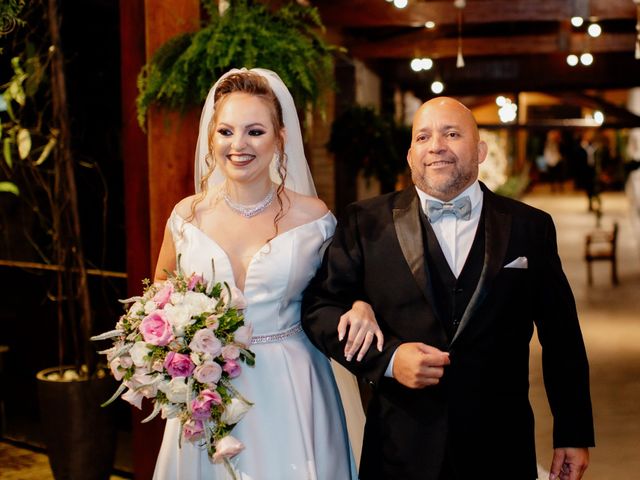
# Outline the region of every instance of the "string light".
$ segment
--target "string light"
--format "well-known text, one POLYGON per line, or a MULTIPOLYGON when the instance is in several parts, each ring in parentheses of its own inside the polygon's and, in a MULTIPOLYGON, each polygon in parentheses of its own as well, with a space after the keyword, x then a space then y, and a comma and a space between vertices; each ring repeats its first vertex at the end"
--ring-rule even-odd
POLYGON ((501 123, 506 123, 513 122, 517 117, 517 105, 511 101, 512 100, 503 96, 497 96, 496 99, 496 104, 499 106, 498 113, 501 123))
POLYGON ((578 28, 583 25, 584 21, 585 20, 581 17, 577 16, 573 16, 571 19, 571 23, 574 27, 578 28))
POLYGON ((580 57, 580 61, 583 65, 588 66, 592 64, 594 59, 592 54, 588 53, 583 53, 580 57))
POLYGON ((436 80, 430 85, 431 91, 435 94, 439 94, 443 92, 444 90, 444 84, 440 81, 436 80))
POLYGON ((598 125, 602 125, 604 121, 604 116, 603 112, 596 110, 593 114, 593 118, 596 124, 597 123, 598 125))
POLYGON ((429 58, 415 58, 411 61, 410 65, 412 69, 417 72, 424 70, 430 70, 433 66, 433 61, 429 58))
POLYGON ((576 66, 579 62, 579 59, 577 55, 573 54, 569 54, 566 60, 569 66, 570 65, 572 67, 576 66))
POLYGON ((408 0, 393 0, 393 3, 396 8, 402 9, 406 7, 408 3, 408 0))
POLYGON ((587 30, 588 33, 591 37, 596 38, 602 33, 602 29, 598 23, 593 23, 591 24, 590 24, 587 30))

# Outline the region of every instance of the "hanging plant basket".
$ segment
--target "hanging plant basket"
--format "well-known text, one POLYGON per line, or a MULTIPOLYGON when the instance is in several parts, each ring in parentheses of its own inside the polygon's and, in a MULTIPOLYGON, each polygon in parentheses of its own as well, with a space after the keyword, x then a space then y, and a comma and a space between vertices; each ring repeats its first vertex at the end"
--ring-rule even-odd
POLYGON ((230 7, 221 15, 216 4, 210 1, 203 3, 209 15, 209 22, 198 32, 182 34, 170 40, 158 49, 149 63, 143 67, 138 79, 139 94, 137 102, 139 124, 143 127, 149 106, 155 104, 182 111, 191 106, 200 105, 205 99, 210 88, 221 75, 232 68, 265 68, 275 71, 291 91, 297 105, 301 107, 316 103, 322 91, 333 85, 333 55, 340 48, 327 44, 318 33, 324 30, 317 9, 292 2, 275 11, 264 4, 247 0, 235 0, 230 3, 230 7))

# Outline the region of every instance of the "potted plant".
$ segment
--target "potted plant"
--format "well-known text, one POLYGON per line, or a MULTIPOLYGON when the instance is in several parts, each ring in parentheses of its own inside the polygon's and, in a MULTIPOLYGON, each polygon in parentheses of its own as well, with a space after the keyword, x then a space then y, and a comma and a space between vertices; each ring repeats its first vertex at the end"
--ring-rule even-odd
POLYGON ((93 317, 82 238, 76 177, 76 164, 71 147, 71 125, 67 104, 63 53, 60 40, 58 4, 56 0, 31 2, 23 12, 24 2, 10 2, 15 7, 14 14, 24 14, 35 21, 27 21, 32 38, 23 39, 2 55, 11 54, 12 77, 3 87, 4 107, 1 112, 2 126, 1 133, 7 190, 17 195, 30 206, 44 232, 37 247, 43 261, 54 274, 54 282, 49 295, 55 306, 58 348, 58 365, 38 373, 38 389, 41 405, 42 432, 55 478, 86 479, 108 479, 112 467, 115 444, 115 424, 112 410, 100 409, 100 403, 109 396, 114 386, 113 380, 96 365, 97 355, 89 339, 93 329, 93 317), (19 190, 11 177, 16 169, 20 171, 23 188, 19 190))
POLYGON ((160 47, 139 75, 138 117, 140 125, 144 125, 147 110, 151 104, 161 105, 174 110, 184 110, 190 106, 199 105, 204 101, 210 88, 220 76, 231 68, 247 68, 260 67, 275 71, 290 90, 298 106, 302 108, 317 103, 322 91, 333 84, 333 54, 341 49, 325 42, 319 34, 323 27, 317 9, 291 1, 278 9, 273 9, 261 2, 249 0, 231 0, 227 2, 215 2, 211 0, 202 0, 209 19, 199 31, 178 35, 160 47))
POLYGON ((405 170, 407 165, 404 154, 410 143, 410 128, 398 125, 392 121, 381 116, 372 107, 353 105, 343 111, 333 122, 328 147, 329 151, 335 155, 338 164, 342 164, 351 178, 355 179, 356 175, 361 171, 366 178, 376 177, 380 182, 382 193, 394 191, 398 175, 405 170))

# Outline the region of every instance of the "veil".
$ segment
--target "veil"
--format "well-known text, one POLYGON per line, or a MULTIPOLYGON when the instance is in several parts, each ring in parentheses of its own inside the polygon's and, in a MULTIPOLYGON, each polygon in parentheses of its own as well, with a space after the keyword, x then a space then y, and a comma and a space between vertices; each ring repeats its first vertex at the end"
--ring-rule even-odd
MULTIPOLYGON (((305 156, 300 125, 292 96, 283 82, 275 72, 260 67, 249 70, 265 78, 281 104, 286 132, 285 150, 287 174, 285 184, 287 188, 301 194, 317 197, 316 191, 307 161, 305 156)), ((362 445, 365 418, 357 381, 351 373, 335 361, 331 361, 332 366, 342 401, 350 440, 357 466, 359 462, 362 445)), ((215 111, 214 98, 216 89, 221 80, 232 74, 248 70, 244 69, 233 69, 221 76, 209 92, 201 115, 198 138, 195 155, 195 190, 199 193, 201 179, 208 173, 207 155, 209 150, 208 139, 208 127, 215 111)), ((210 176, 208 182, 209 189, 224 182, 224 175, 217 168, 210 176)), ((271 178, 276 183, 281 183, 273 160, 271 166, 271 178)))
MULTIPOLYGON (((247 71, 257 74, 265 78, 278 99, 282 108, 284 125, 286 132, 285 152, 287 175, 285 182, 287 188, 301 194, 318 197, 305 155, 300 125, 294 101, 287 87, 276 73, 270 70, 259 68, 248 70, 244 68, 230 70, 220 77, 208 93, 200 119, 198 140, 196 146, 194 175, 196 193, 200 191, 201 179, 208 173, 207 155, 209 151, 208 138, 208 128, 215 110, 214 98, 216 89, 221 80, 232 74, 247 71)), ((221 184, 224 180, 223 173, 218 169, 213 172, 208 181, 208 186, 213 187, 221 184)), ((276 183, 281 183, 276 168, 276 162, 271 162, 271 178, 276 183)))

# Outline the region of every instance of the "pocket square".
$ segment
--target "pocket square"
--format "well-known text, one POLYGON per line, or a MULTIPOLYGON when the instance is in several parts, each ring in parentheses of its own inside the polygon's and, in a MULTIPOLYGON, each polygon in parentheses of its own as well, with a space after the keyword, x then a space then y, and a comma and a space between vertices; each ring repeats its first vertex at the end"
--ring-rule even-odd
POLYGON ((528 261, 527 257, 523 256, 519 256, 521 257, 518 257, 514 260, 503 267, 504 268, 528 269, 528 261))

